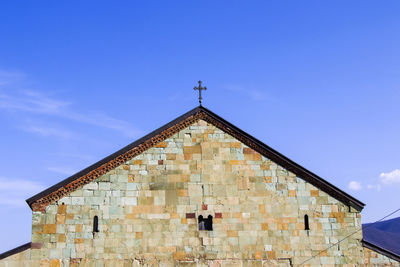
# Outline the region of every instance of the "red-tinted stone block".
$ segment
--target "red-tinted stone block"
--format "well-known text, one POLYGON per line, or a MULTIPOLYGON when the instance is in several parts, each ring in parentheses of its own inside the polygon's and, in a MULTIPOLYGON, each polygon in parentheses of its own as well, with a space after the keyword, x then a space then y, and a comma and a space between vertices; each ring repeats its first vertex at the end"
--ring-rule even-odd
POLYGON ((41 249, 43 245, 42 243, 31 243, 31 249, 41 249))
POLYGON ((186 218, 195 218, 195 213, 186 213, 186 218))

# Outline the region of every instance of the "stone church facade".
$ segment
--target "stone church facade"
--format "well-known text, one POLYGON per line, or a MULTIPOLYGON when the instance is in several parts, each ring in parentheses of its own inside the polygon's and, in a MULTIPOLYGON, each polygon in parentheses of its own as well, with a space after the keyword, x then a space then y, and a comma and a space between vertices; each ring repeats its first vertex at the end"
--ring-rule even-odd
POLYGON ((361 211, 364 204, 224 120, 204 107, 200 106, 99 162, 27 200, 33 211, 31 242, 4 255, 0 261, 0 267, 23 266, 227 266, 400 266, 400 257, 387 251, 362 244, 361 211))

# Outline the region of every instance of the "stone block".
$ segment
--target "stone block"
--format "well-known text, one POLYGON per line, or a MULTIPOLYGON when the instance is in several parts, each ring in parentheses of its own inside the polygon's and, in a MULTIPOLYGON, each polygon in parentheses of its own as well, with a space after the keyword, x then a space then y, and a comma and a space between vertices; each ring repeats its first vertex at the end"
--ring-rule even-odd
POLYGON ((47 224, 43 226, 43 233, 46 234, 55 234, 56 232, 57 227, 56 224, 47 224))
MULTIPOLYGON (((33 213, 32 241, 44 243, 43 249, 35 249, 34 257, 45 260, 48 267, 50 263, 49 257, 61 256, 63 265, 78 266, 174 266, 178 263, 201 266, 260 266, 264 260, 264 266, 288 266, 288 261, 281 262, 280 258, 293 258, 293 262, 297 263, 333 242, 342 238, 361 224, 358 211, 349 212, 348 207, 240 142, 207 122, 196 123, 150 148, 66 197, 46 208, 46 213, 33 213), (198 231, 197 217, 200 213, 204 216, 213 215, 213 231, 198 231), (93 215, 98 215, 100 232, 92 234, 93 215), (304 231, 303 215, 307 213, 310 217, 310 231, 304 231)), ((320 267, 321 260, 329 264, 348 264, 352 266, 363 266, 363 257, 359 242, 361 234, 355 236, 342 246, 343 256, 329 251, 311 264, 320 267)), ((383 262, 379 257, 373 259, 383 262)))

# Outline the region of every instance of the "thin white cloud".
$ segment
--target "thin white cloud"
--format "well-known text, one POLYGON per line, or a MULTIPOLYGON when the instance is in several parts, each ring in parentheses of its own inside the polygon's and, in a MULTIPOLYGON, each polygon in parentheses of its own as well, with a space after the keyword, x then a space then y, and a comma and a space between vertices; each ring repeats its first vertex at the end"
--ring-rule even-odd
POLYGON ((87 161, 93 161, 95 158, 93 156, 87 155, 76 153, 77 154, 71 153, 58 152, 56 153, 51 153, 52 156, 63 157, 77 159, 87 161))
POLYGON ((131 126, 131 124, 125 121, 116 119, 112 117, 105 114, 89 114, 85 115, 73 112, 64 113, 59 115, 63 117, 78 122, 92 125, 110 129, 118 131, 129 137, 136 137, 142 133, 142 131, 136 129, 131 126))
POLYGON ((26 205, 27 205, 23 197, 10 197, 5 195, 1 195, 3 196, 0 196, 0 205, 4 206, 17 207, 22 207, 26 205))
POLYGON ((380 179, 382 183, 386 185, 395 184, 400 184, 400 169, 396 169, 392 171, 387 173, 381 173, 380 175, 380 179))
POLYGON ((348 184, 348 188, 351 190, 356 191, 360 191, 362 188, 362 186, 360 182, 356 181, 352 181, 348 184))
POLYGON ((63 129, 53 128, 48 127, 36 126, 32 125, 32 126, 25 127, 24 130, 38 135, 46 137, 51 136, 62 138, 69 139, 75 136, 75 134, 69 131, 63 129))
POLYGON ((382 187, 380 184, 369 184, 368 183, 367 188, 371 190, 381 191, 382 187))
POLYGON ((20 92, 13 92, 12 94, 4 92, 0 94, 0 108, 10 111, 16 111, 43 114, 56 115, 61 112, 62 108, 67 107, 70 103, 63 101, 46 97, 38 93, 31 91, 24 91, 20 92))
POLYGON ((35 194, 45 189, 45 186, 39 183, 23 179, 17 179, 4 177, 0 177, 0 205, 16 207, 19 206, 25 206, 26 204, 25 199, 30 197, 35 194))
POLYGON ((400 184, 400 169, 396 169, 392 171, 385 173, 384 172, 379 175, 379 179, 377 179, 372 183, 367 185, 367 189, 372 190, 380 191, 384 189, 387 186, 396 184, 400 184))
POLYGON ((64 175, 68 175, 69 176, 77 172, 76 170, 70 168, 62 167, 48 167, 47 170, 52 172, 64 175))
POLYGON ((35 191, 40 190, 42 189, 42 185, 39 184, 28 180, 14 179, 6 178, 2 177, 1 179, 0 177, 0 190, 9 190, 23 192, 29 192, 33 190, 35 191))
POLYGON ((266 95, 261 91, 257 90, 251 90, 248 92, 252 100, 257 101, 261 101, 266 99, 266 95))
MULTIPOLYGON (((143 132, 133 127, 129 122, 128 122, 114 118, 104 113, 87 113, 83 114, 73 110, 73 106, 71 102, 51 97, 40 92, 31 90, 2 90, 0 93, 0 109, 1 109, 11 112, 21 112, 29 114, 46 115, 69 120, 80 123, 92 125, 117 131, 129 137, 133 138, 139 136, 143 132)), ((0 79, 0 89, 2 88, 0 79)), ((39 131, 33 131, 37 133, 39 131)))
POLYGON ((11 84, 22 79, 24 76, 22 73, 13 71, 8 71, 0 70, 0 86, 3 86, 11 84))
POLYGON ((248 88, 242 87, 244 86, 234 85, 225 85, 224 88, 229 91, 245 95, 254 101, 263 101, 269 98, 266 93, 260 90, 248 87, 248 88))

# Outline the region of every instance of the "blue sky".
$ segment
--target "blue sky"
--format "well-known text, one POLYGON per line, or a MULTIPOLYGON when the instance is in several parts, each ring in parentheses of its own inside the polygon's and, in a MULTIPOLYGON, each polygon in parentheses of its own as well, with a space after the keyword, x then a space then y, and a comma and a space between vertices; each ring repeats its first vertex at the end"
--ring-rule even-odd
POLYGON ((0 156, 0 229, 1 242, 0 252, 30 241, 31 212, 24 200, 102 158, 198 105, 197 96, 192 88, 200 78, 208 88, 204 95, 204 106, 367 204, 362 213, 363 223, 379 219, 399 207, 400 173, 400 104, 400 1, 126 1, 113 2, 97 1, 1 1, 0 6, 0 122, 1 127, 0 156))

